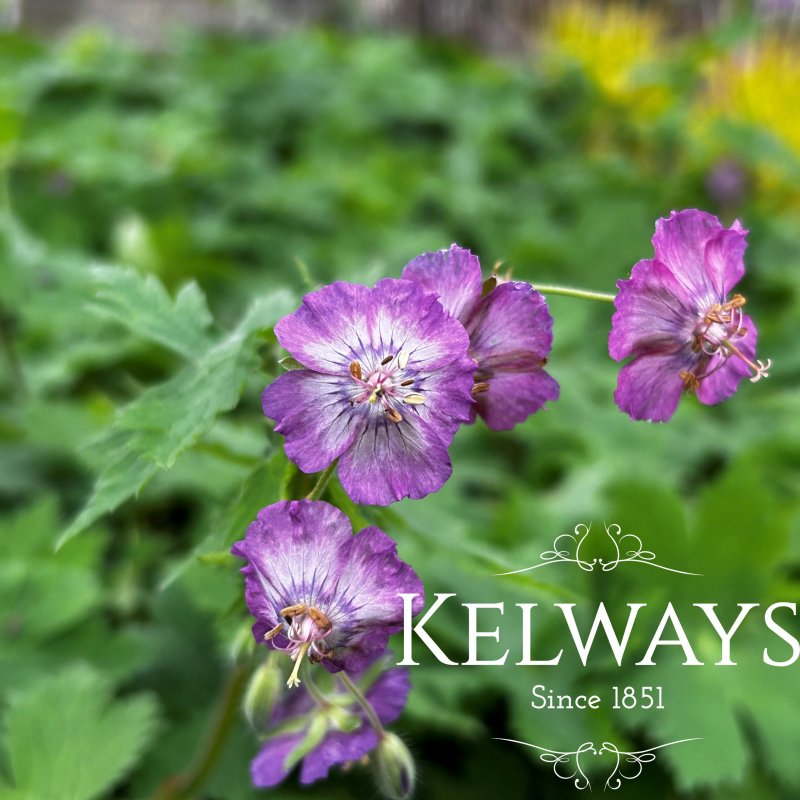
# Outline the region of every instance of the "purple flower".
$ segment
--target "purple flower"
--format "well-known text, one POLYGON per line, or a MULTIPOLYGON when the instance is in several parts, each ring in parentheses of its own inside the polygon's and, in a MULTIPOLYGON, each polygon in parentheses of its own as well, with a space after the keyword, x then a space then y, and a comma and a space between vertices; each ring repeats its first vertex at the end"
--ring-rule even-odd
MULTIPOLYGON (((378 735, 368 722, 362 709, 357 706, 344 706, 339 701, 326 707, 319 706, 304 688, 290 694, 285 701, 276 707, 272 721, 278 731, 264 742, 261 750, 252 763, 251 772, 254 785, 258 787, 272 787, 282 782, 294 766, 302 759, 300 783, 308 784, 327 777, 331 766, 356 761, 378 746, 378 735), (346 712, 357 715, 355 729, 350 731, 348 726, 340 727, 339 721, 346 712)), ((410 687, 408 671, 402 668, 394 668, 380 674, 364 693, 383 725, 391 723, 399 716, 405 705, 410 687)), ((343 702, 347 692, 342 690, 325 696, 343 702)))
POLYGON ((265 389, 262 400, 265 414, 277 422, 275 430, 285 436, 286 455, 305 472, 319 472, 339 457, 339 476, 343 487, 355 502, 385 505, 405 497, 420 498, 439 489, 450 476, 452 469, 447 450, 459 425, 470 419, 472 378, 475 366, 468 354, 468 337, 462 326, 446 314, 434 298, 409 281, 383 279, 374 288, 338 282, 306 295, 300 308, 280 321, 275 329, 279 341, 304 368, 284 373, 265 389))
POLYGON ((754 382, 766 376, 771 362, 755 361, 757 330, 752 320, 741 311, 746 299, 741 294, 728 295, 743 276, 747 232, 737 220, 729 229, 724 228, 715 216, 696 210, 683 210, 657 222, 653 242, 656 258, 637 262, 628 280, 619 280, 608 352, 617 362, 633 355, 633 359, 620 370, 615 398, 617 405, 634 419, 665 421, 675 412, 682 391, 695 391, 702 404, 717 404, 733 394, 744 376, 754 382))
POLYGON ((483 283, 479 259, 469 251, 454 244, 449 249, 420 255, 404 268, 402 277, 415 282, 428 292, 435 293, 446 310, 463 324, 470 337, 470 354, 478 363, 473 390, 477 401, 470 420, 474 421, 476 411, 493 431, 510 429, 559 396, 559 385, 544 369, 552 343, 552 320, 545 299, 527 283, 515 281, 499 281, 495 275, 483 283))
POLYGON ((350 522, 340 510, 325 502, 302 500, 280 502, 261 510, 256 521, 249 526, 245 539, 234 544, 231 553, 249 562, 241 570, 245 577, 245 595, 247 606, 256 620, 252 629, 257 642, 267 641, 273 648, 288 653, 296 663, 288 684, 299 685, 298 671, 304 658, 321 663, 331 672, 342 670, 357 672, 386 647, 388 636, 402 627, 403 613, 400 593, 417 593, 412 610, 416 613, 422 608, 424 591, 421 582, 411 567, 398 558, 395 543, 376 527, 368 527, 353 537, 350 522))

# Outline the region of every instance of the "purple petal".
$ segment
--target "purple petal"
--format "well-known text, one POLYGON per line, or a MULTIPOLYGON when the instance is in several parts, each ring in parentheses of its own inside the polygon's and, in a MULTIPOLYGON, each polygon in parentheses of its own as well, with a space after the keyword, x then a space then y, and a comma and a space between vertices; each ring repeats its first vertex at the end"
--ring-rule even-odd
POLYGON ((372 505, 386 505, 407 497, 418 499, 440 489, 453 472, 447 449, 453 434, 451 430, 444 443, 441 435, 447 431, 439 431, 433 423, 428 422, 419 414, 410 409, 405 414, 402 422, 398 424, 383 418, 375 420, 342 456, 339 463, 339 477, 343 487, 354 502, 372 505))
MULTIPOLYGON (((245 577, 245 597, 248 608, 256 619, 253 629, 256 640, 262 643, 264 634, 279 623, 279 610, 298 603, 314 606, 318 594, 331 591, 329 587, 336 585, 342 558, 346 557, 352 542, 352 528, 348 519, 340 510, 323 501, 282 501, 261 510, 256 521, 249 526, 244 540, 233 545, 231 552, 236 556, 247 559, 248 563, 241 571, 245 577)), ((281 634, 271 643, 281 645, 286 641, 281 634)))
MULTIPOLYGON (((718 354, 711 361, 705 371, 709 376, 702 379, 697 390, 698 399, 703 403, 709 405, 714 405, 730 397, 736 390, 741 381, 752 374, 746 363, 741 359, 732 354, 720 367, 719 361, 722 357, 718 354)), ((744 315, 742 324, 748 333, 742 338, 733 338, 733 342, 739 351, 752 362, 755 358, 758 332, 751 317, 744 315)))
POLYGON ((709 261, 706 257, 706 246, 724 231, 743 242, 746 232, 737 221, 730 229, 725 229, 714 215, 694 209, 677 212, 673 211, 669 218, 657 220, 653 243, 656 258, 668 267, 690 295, 696 300, 696 307, 706 307, 716 302, 722 302, 726 294, 743 274, 743 264, 737 261, 737 251, 740 258, 743 247, 731 241, 714 249, 724 252, 715 252, 709 261))
POLYGON ((619 373, 617 389, 614 396, 619 408, 630 415, 632 419, 659 422, 668 420, 674 413, 680 399, 683 388, 683 383, 679 373, 691 366, 682 351, 670 354, 640 355, 631 362, 622 367, 619 373))
POLYGON ((309 784, 327 777, 331 767, 350 761, 356 761, 365 755, 377 746, 377 737, 375 731, 368 725, 364 725, 355 732, 349 733, 338 731, 330 733, 319 746, 306 755, 303 761, 300 774, 300 783, 309 784))
POLYGON ((745 271, 744 260, 744 254, 747 247, 746 238, 748 231, 736 220, 730 229, 723 230, 706 244, 705 257, 708 268, 715 276, 720 276, 723 297, 727 296, 744 275, 745 271))
POLYGON ((475 305, 480 301, 482 290, 481 268, 478 258, 469 251, 453 244, 449 249, 424 253, 412 260, 403 270, 402 278, 415 282, 426 291, 437 294, 442 305, 451 315, 463 321, 475 305))
POLYGON ((323 470, 349 447, 363 428, 364 419, 352 413, 348 393, 348 378, 304 370, 294 370, 282 374, 266 388, 262 396, 262 404, 265 415, 276 421, 275 431, 284 434, 286 455, 304 472, 311 473, 323 470))
POLYGON ((498 367, 538 365, 548 356, 552 345, 552 319, 544 297, 527 283, 513 281, 498 285, 471 313, 465 324, 470 337, 470 353, 483 370, 498 367))
POLYGON ((417 594, 412 606, 413 614, 419 613, 424 605, 424 587, 414 570, 397 556, 397 544, 377 527, 368 527, 350 540, 346 561, 340 564, 334 591, 319 593, 319 601, 334 626, 327 640, 330 647, 335 649, 345 642, 347 646, 340 654, 323 662, 327 668, 343 668, 352 673, 361 671, 385 650, 389 634, 401 629, 403 621, 403 606, 400 594, 417 594))
POLYGON ((634 266, 630 279, 617 281, 618 292, 614 302, 616 310, 612 318, 612 327, 609 337, 609 353, 617 362, 635 353, 655 353, 674 350, 676 345, 691 340, 691 332, 696 319, 696 312, 689 297, 681 284, 667 266, 656 260, 641 260, 634 266))
POLYGON ((558 383, 542 370, 552 345, 552 318, 544 298, 525 282, 508 282, 498 286, 478 304, 465 323, 471 340, 471 354, 479 364, 475 379, 490 383, 489 391, 477 396, 478 411, 492 430, 508 430, 541 408, 546 401, 558 399, 558 383))
POLYGON ((395 721, 403 711, 411 688, 409 672, 406 668, 395 668, 382 672, 365 694, 383 724, 387 725, 395 721))
POLYGON ((317 291, 307 294, 299 308, 276 324, 275 332, 280 344, 305 366, 319 372, 335 374, 346 374, 350 363, 360 358, 362 340, 367 336, 365 310, 370 302, 370 289, 364 286, 340 282, 336 282, 317 291))
POLYGON ((272 787, 278 785, 287 777, 288 773, 284 766, 286 759, 292 751, 304 739, 305 731, 282 735, 266 740, 260 751, 251 764, 251 774, 254 787, 272 787))
POLYGON ((434 295, 426 294, 422 288, 409 281, 388 278, 380 281, 373 289, 338 281, 306 296, 300 308, 280 321, 274 328, 280 343, 303 365, 318 372, 347 376, 352 361, 367 362, 364 366, 373 368, 386 356, 405 351, 410 369, 434 369, 447 364, 468 348, 468 338, 461 325, 446 314, 434 295))
POLYGON ((488 391, 477 395, 477 410, 490 429, 497 431, 510 429, 540 409, 546 402, 558 400, 559 394, 559 384, 541 368, 528 372, 516 373, 509 371, 498 371, 489 381, 490 387, 488 391))

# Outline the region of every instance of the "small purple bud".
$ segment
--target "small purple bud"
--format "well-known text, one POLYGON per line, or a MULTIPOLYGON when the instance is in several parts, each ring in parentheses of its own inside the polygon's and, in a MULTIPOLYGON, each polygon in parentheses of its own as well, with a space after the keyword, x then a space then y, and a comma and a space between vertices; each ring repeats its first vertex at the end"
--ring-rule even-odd
POLYGON ((416 769, 413 757, 403 741, 394 733, 386 732, 379 743, 375 752, 374 765, 374 774, 378 790, 389 800, 408 800, 412 795, 415 787, 416 775, 416 769))

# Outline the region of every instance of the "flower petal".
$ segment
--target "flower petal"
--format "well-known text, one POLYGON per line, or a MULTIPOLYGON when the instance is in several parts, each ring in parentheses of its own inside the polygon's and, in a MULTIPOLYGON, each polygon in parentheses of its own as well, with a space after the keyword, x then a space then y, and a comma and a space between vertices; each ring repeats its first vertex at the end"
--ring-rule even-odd
MULTIPOLYGON (((352 528, 348 519, 338 508, 321 501, 282 501, 261 510, 256 520, 248 528, 245 539, 234 544, 231 553, 249 562, 241 571, 245 577, 245 597, 248 608, 256 619, 253 630, 257 642, 264 642, 264 634, 278 624, 280 609, 299 603, 314 605, 319 594, 330 591, 328 586, 335 585, 352 541, 352 528)), ((286 641, 281 633, 272 643, 280 645, 286 641)))
POLYGON ((410 369, 420 367, 435 368, 446 364, 468 348, 468 337, 460 324, 446 313, 434 295, 428 294, 419 286, 409 281, 388 278, 382 280, 372 288, 338 282, 306 295, 300 308, 280 321, 274 328, 280 343, 304 366, 319 372, 346 376, 352 361, 360 362, 367 372, 375 369, 386 356, 404 352, 410 369))
POLYGON ((351 761, 357 761, 377 746, 377 736, 374 730, 368 725, 364 725, 353 733, 338 731, 330 732, 320 745, 310 752, 303 760, 300 775, 300 783, 309 784, 327 777, 330 770, 335 765, 351 761))
POLYGON ((723 230, 706 244, 705 259, 710 272, 719 277, 723 297, 727 296, 744 275, 745 271, 744 260, 744 254, 747 247, 746 238, 748 231, 736 220, 730 229, 723 230))
POLYGON ((398 558, 396 543, 378 528, 370 526, 351 538, 347 552, 337 571, 337 581, 318 594, 318 602, 324 609, 334 627, 325 642, 338 653, 322 663, 332 671, 344 669, 351 673, 362 671, 385 650, 389 635, 401 629, 403 622, 403 604, 400 594, 417 594, 411 606, 414 615, 420 612, 424 604, 424 587, 413 568, 398 558), (340 642, 347 646, 339 653, 340 642))
POLYGON ((392 668, 382 673, 367 690, 366 695, 382 723, 387 725, 395 721, 403 711, 411 688, 409 670, 404 668, 392 668))
POLYGON ((386 505, 407 497, 418 499, 438 490, 450 476, 452 468, 447 448, 452 438, 452 433, 443 441, 442 434, 434 425, 409 408, 400 424, 384 418, 375 419, 341 458, 339 464, 339 477, 345 490, 354 502, 375 505, 386 505))
POLYGON ((454 244, 448 249, 424 253, 414 259, 403 269, 402 278, 415 282, 426 291, 436 293, 442 306, 453 316, 463 321, 472 309, 481 299, 482 287, 481 267, 478 258, 468 250, 454 244))
MULTIPOLYGON (((721 367, 718 360, 723 356, 717 355, 712 360, 706 370, 709 376, 701 380, 697 392, 698 399, 703 403, 709 405, 717 404, 734 394, 740 382, 752 374, 750 369, 744 361, 734 355, 729 356, 721 367)), ((734 339, 734 344, 741 353, 751 361, 755 361, 758 332, 752 319, 745 315, 743 319, 743 327, 748 331, 744 337, 734 339)))
POLYGON ((730 229, 725 229, 715 216, 695 209, 673 212, 668 219, 658 219, 653 242, 656 258, 668 267, 701 309, 722 300, 726 293, 738 280, 743 272, 743 265, 736 261, 743 251, 744 238, 747 233, 737 221, 730 229), (729 242, 712 249, 712 258, 706 259, 706 245, 727 230, 729 242), (740 244, 733 244, 738 239, 740 244))
POLYGON ((302 369, 283 373, 264 390, 262 397, 262 405, 265 415, 276 421, 275 431, 284 435, 286 455, 304 472, 311 473, 323 470, 349 447, 363 428, 364 419, 353 413, 348 392, 350 388, 347 378, 302 369))
POLYGON ((546 402, 558 400, 559 394, 559 384, 541 368, 526 372, 498 371, 489 381, 489 390, 476 396, 478 412, 490 429, 497 431, 510 429, 540 409, 546 402))
POLYGON ((512 281, 498 285, 471 313, 465 323, 470 339, 470 353, 478 363, 481 371, 502 368, 518 369, 541 366, 551 350, 553 321, 544 297, 527 283, 512 281))
POLYGON ((620 369, 617 387, 614 397, 619 408, 630 415, 632 419, 659 422, 668 420, 674 413, 680 399, 683 387, 680 372, 691 366, 682 351, 670 354, 640 355, 620 369))
POLYGON ((281 735, 266 740, 258 754, 251 763, 251 774, 254 787, 272 787, 278 785, 287 777, 288 773, 284 765, 287 758, 291 752, 304 738, 306 732, 302 732, 281 735))
POLYGON ((609 355, 618 361, 637 353, 655 353, 673 350, 680 344, 689 341, 697 314, 683 286, 668 267, 656 260, 642 260, 635 265, 629 279, 617 281, 618 292, 614 301, 616 310, 612 318, 612 327, 609 337, 609 355))

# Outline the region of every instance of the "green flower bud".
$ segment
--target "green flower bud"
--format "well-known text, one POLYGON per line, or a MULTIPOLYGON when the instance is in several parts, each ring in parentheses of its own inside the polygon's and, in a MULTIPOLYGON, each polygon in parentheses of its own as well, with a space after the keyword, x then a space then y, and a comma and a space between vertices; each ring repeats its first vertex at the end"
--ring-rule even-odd
POLYGON ((243 663, 248 659, 252 657, 255 652, 256 646, 254 637, 252 633, 251 625, 249 623, 240 625, 229 645, 230 660, 236 663, 243 663))
POLYGON ((378 790, 389 800, 408 800, 412 795, 415 787, 416 771, 413 757, 403 741, 396 735, 390 732, 386 732, 381 739, 375 752, 374 765, 374 774, 378 790))
POLYGON ((360 728, 363 723, 362 719, 356 714, 342 708, 332 707, 327 711, 327 715, 335 727, 344 732, 349 733, 353 732, 360 728))
POLYGON ((255 731, 262 733, 268 728, 272 712, 282 689, 283 679, 281 672, 273 658, 268 658, 253 674, 246 690, 243 705, 245 715, 255 731))

